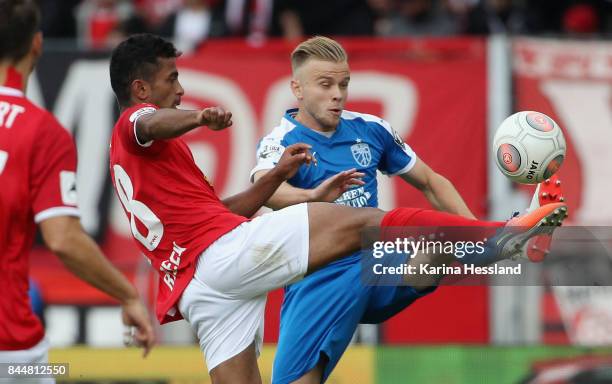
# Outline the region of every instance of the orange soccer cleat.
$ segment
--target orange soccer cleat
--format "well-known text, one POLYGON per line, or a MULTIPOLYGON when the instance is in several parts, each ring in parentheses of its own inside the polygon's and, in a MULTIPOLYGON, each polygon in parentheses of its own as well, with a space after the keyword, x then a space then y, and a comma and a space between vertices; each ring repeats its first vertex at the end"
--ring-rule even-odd
POLYGON ((502 235, 498 241, 499 246, 503 244, 500 256, 504 259, 510 258, 514 259, 519 258, 527 258, 532 261, 542 261, 540 260, 532 260, 526 248, 534 241, 538 242, 540 238, 548 239, 548 248, 550 245, 550 241, 552 234, 556 227, 560 226, 567 215, 567 205, 561 202, 557 202, 543 205, 530 210, 523 215, 517 216, 513 218, 506 223, 506 236, 502 235))

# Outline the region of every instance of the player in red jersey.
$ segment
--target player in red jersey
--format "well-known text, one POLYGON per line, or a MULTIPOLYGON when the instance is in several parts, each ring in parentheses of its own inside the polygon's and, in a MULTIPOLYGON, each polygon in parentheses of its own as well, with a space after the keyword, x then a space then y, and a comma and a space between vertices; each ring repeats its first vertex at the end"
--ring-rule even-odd
POLYGON ((75 146, 69 134, 50 113, 38 107, 26 99, 24 95, 28 79, 42 50, 42 34, 38 31, 40 14, 35 2, 27 0, 0 0, 0 185, 0 270, 2 274, 0 284, 0 362, 12 363, 45 362, 48 348, 42 324, 32 311, 28 294, 29 253, 38 223, 45 243, 76 276, 121 301, 124 323, 138 327, 137 339, 144 344, 146 354, 152 345, 154 337, 149 317, 135 289, 124 276, 106 260, 95 242, 85 233, 80 224, 75 178, 77 160, 75 146))
MULTIPOLYGON (((180 54, 172 44, 154 35, 144 34, 132 36, 117 46, 112 54, 110 66, 111 84, 121 108, 121 113, 111 137, 110 164, 112 179, 130 224, 134 239, 159 274, 158 319, 164 322, 185 318, 197 334, 213 383, 252 383, 261 381, 256 360, 263 338, 263 316, 267 292, 295 281, 330 262, 361 249, 361 230, 369 226, 474 226, 500 228, 495 241, 495 258, 509 258, 521 253, 528 239, 544 231, 551 232, 564 217, 566 208, 564 203, 550 204, 506 222, 484 222, 424 209, 400 208, 387 213, 375 208, 354 208, 327 203, 302 203, 249 220, 285 180, 291 178, 301 166, 312 161, 308 144, 297 143, 287 147, 274 168, 260 178, 247 190, 222 201, 197 166, 181 135, 200 126, 207 126, 214 131, 231 126, 231 113, 217 107, 194 110, 177 110, 184 92, 178 78, 176 59, 180 54), (521 227, 520 231, 505 230, 505 227, 521 227)), ((343 188, 355 182, 354 173, 348 172, 329 188, 343 188)), ((333 119, 336 115, 330 106, 325 118, 333 119)))

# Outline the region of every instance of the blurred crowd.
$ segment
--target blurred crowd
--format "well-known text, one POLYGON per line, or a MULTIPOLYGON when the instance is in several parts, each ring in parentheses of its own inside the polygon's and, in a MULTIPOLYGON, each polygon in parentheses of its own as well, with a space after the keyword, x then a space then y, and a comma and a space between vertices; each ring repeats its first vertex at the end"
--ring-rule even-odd
POLYGON ((612 29, 612 0, 370 0, 111 0, 40 0, 43 12, 43 31, 46 37, 76 39, 82 47, 105 49, 131 33, 152 32, 172 39, 182 51, 191 51, 208 39, 223 37, 242 37, 256 45, 269 37, 281 37, 295 39, 317 34, 337 36, 435 36, 504 34, 539 35, 608 36, 612 29))

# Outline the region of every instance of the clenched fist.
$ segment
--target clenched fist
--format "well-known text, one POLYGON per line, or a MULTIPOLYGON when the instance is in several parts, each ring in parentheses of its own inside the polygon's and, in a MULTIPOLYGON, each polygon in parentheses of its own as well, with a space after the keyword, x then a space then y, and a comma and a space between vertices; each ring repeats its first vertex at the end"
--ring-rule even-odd
POLYGON ((216 131, 224 129, 232 125, 232 112, 226 111, 220 107, 210 107, 202 110, 199 115, 199 119, 202 126, 203 125, 208 126, 209 129, 216 131))

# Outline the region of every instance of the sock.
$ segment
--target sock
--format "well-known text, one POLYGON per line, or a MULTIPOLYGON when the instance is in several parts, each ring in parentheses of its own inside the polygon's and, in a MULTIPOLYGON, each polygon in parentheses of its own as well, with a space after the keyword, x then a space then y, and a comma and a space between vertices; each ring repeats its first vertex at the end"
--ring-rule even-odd
POLYGON ((425 236, 425 240, 451 241, 456 244, 468 241, 475 242, 481 242, 486 239, 483 246, 484 252, 465 252, 459 258, 457 251, 455 254, 457 261, 466 264, 487 265, 497 261, 499 253, 494 241, 499 229, 505 227, 505 222, 475 220, 444 212, 417 208, 401 208, 393 209, 385 215, 380 226, 384 228, 393 227, 405 227, 394 230, 387 230, 383 233, 385 239, 401 237, 414 237, 425 236))
POLYGON ((475 227, 496 228, 505 226, 505 222, 488 221, 476 220, 457 215, 439 211, 416 208, 410 208, 400 207, 389 212, 382 218, 381 226, 385 227, 398 226, 398 227, 405 226, 440 227, 475 227))

